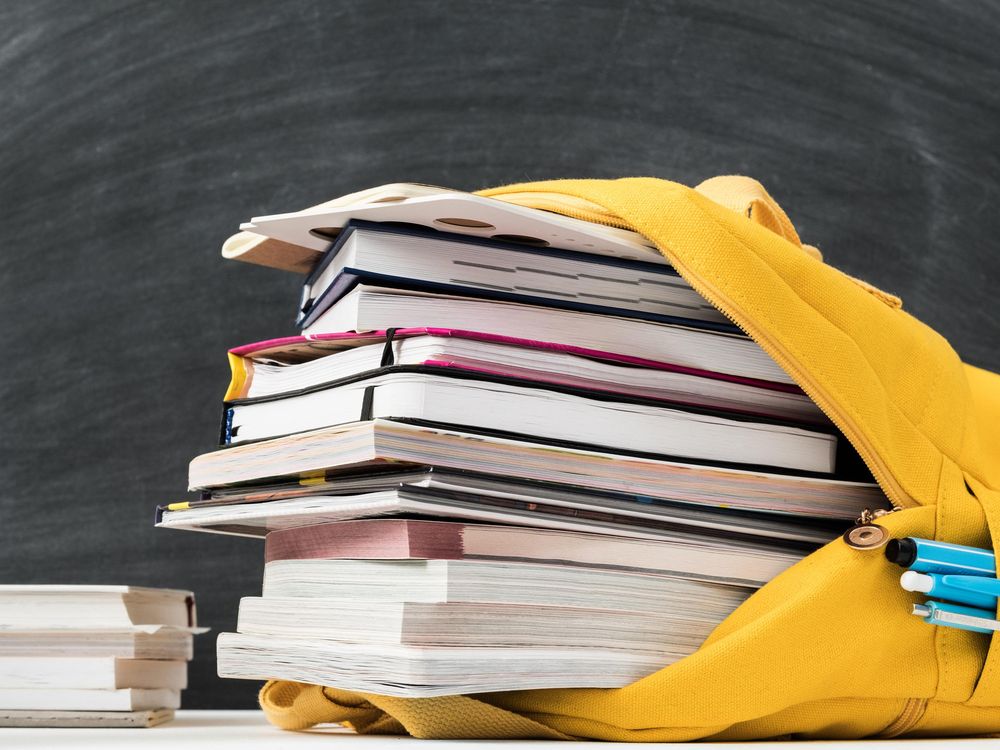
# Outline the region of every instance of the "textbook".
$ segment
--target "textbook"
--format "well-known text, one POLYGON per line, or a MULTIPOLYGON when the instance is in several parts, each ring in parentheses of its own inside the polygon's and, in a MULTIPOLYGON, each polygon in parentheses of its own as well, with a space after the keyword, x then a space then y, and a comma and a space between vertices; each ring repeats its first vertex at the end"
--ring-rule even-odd
POLYGON ((720 621, 746 597, 731 597, 709 611, 703 611, 704 604, 687 592, 670 600, 673 606, 660 612, 567 607, 541 601, 529 606, 489 603, 435 602, 373 602, 362 599, 249 597, 241 599, 237 632, 246 635, 307 638, 331 642, 439 647, 528 648, 632 649, 658 652, 673 660, 693 652, 720 621), (289 622, 288 612, 295 612, 294 622, 289 622))
POLYGON ((419 328, 365 333, 320 334, 307 339, 301 336, 257 342, 229 350, 232 379, 225 399, 249 399, 305 392, 358 379, 388 365, 449 368, 564 388, 601 391, 614 394, 825 425, 829 421, 801 390, 788 384, 742 378, 596 350, 467 331, 419 328))
POLYGON ((221 633, 217 641, 218 670, 221 677, 261 680, 279 678, 386 696, 421 697, 559 687, 622 687, 652 673, 683 656, 656 651, 615 648, 530 648, 418 647, 397 645, 340 643, 314 638, 299 638, 221 633))
POLYGON ((360 281, 387 286, 568 309, 594 313, 647 319, 739 333, 737 328, 685 282, 669 265, 620 259, 568 250, 448 234, 438 231, 350 221, 304 283, 298 325, 307 326, 360 281))
MULTIPOLYGON (((751 594, 755 585, 682 579, 671 575, 518 561, 410 559, 394 560, 309 559, 272 561, 265 565, 262 600, 252 599, 247 607, 277 612, 280 606, 261 603, 277 599, 302 599, 303 608, 318 599, 347 607, 353 602, 376 603, 408 602, 553 606, 559 608, 676 615, 694 619, 723 617, 751 594)), ((298 628, 298 617, 289 619, 288 628, 298 628)))
POLYGON ((0 632, 6 629, 66 630, 107 629, 149 624, 185 628, 196 627, 194 596, 188 591, 122 586, 0 585, 0 632))
POLYGON ((0 684, 3 688, 52 689, 81 689, 110 690, 120 688, 168 688, 178 690, 187 687, 187 665, 185 661, 68 656, 51 657, 25 656, 0 656, 0 684))
POLYGON ((180 707, 180 690, 165 688, 147 689, 128 688, 118 689, 38 689, 6 688, 0 684, 0 711, 7 709, 36 711, 41 710, 74 711, 123 711, 128 712, 161 709, 175 709, 180 707))
POLYGON ((190 661, 193 657, 193 630, 154 626, 134 626, 136 627, 100 630, 63 629, 47 630, 26 629, 22 630, 0 629, 0 657, 38 656, 43 657, 114 657, 126 659, 154 659, 190 661))
POLYGON ((301 331, 308 338, 329 333, 381 331, 391 328, 452 328, 499 336, 530 339, 671 363, 677 366, 758 380, 793 384, 788 375, 750 339, 741 334, 697 329, 685 326, 501 301, 389 288, 361 283, 301 331))
POLYGON ((875 482, 843 480, 696 464, 568 446, 546 445, 492 435, 479 435, 438 426, 417 425, 382 419, 361 423, 352 423, 214 451, 194 458, 189 465, 189 488, 196 490, 262 482, 286 477, 311 483, 367 469, 427 466, 526 480, 555 483, 588 490, 605 491, 717 507, 787 513, 853 521, 865 507, 875 509, 889 506, 875 482))
POLYGON ((587 532, 661 540, 684 540, 719 545, 734 544, 737 539, 749 545, 778 544, 800 551, 821 545, 840 528, 829 520, 717 509, 635 496, 577 490, 539 483, 526 483, 485 475, 435 473, 431 471, 421 474, 381 473, 358 479, 352 477, 277 491, 282 497, 241 502, 239 494, 159 506, 157 524, 162 527, 259 537, 283 529, 292 529, 345 520, 393 517, 420 517, 535 526, 539 528, 587 532))
POLYGON ((524 526, 424 520, 405 518, 363 520, 321 524, 270 532, 265 539, 265 563, 295 560, 448 560, 522 562, 581 567, 585 570, 618 570, 731 582, 735 585, 761 586, 800 558, 796 551, 741 545, 688 544, 683 541, 642 539, 604 534, 563 531, 524 526))
POLYGON ((772 467, 827 474, 834 472, 838 438, 830 431, 690 407, 682 409, 643 399, 607 396, 595 391, 560 391, 482 376, 432 370, 424 371, 390 371, 347 384, 285 397, 279 396, 233 402, 226 408, 223 430, 224 445, 234 445, 361 420, 384 418, 444 425, 472 431, 499 432, 545 442, 550 441, 577 441, 606 448, 661 454, 688 459, 772 467))

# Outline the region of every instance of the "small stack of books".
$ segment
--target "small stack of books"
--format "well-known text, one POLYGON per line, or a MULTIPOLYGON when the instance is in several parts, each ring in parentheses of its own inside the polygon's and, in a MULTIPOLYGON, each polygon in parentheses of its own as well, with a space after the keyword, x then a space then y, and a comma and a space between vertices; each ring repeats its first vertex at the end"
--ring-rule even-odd
POLYGON ((170 720, 180 704, 180 691, 187 685, 187 663, 192 657, 192 636, 197 631, 193 594, 185 591, 121 586, 54 586, 0 585, 0 726, 70 726, 74 727, 151 726, 170 720))
POLYGON ((255 219, 223 249, 226 256, 296 271, 308 270, 298 315, 301 335, 231 349, 232 382, 225 399, 219 449, 192 461, 188 484, 201 498, 158 508, 159 526, 267 538, 263 594, 242 601, 237 632, 219 636, 219 672, 228 677, 289 679, 387 695, 424 696, 548 687, 623 686, 693 652, 722 620, 758 587, 849 526, 864 508, 885 508, 886 500, 847 443, 817 407, 762 350, 696 292, 637 234, 453 191, 395 184, 301 212, 255 219))

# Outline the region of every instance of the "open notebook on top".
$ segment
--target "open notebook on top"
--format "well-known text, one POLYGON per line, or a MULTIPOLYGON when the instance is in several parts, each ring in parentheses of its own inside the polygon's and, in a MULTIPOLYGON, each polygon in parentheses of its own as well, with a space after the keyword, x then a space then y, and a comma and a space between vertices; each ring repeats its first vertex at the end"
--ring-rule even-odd
POLYGON ((241 225, 242 232, 228 239, 221 250, 224 257, 305 274, 315 267, 345 224, 352 220, 403 223, 474 237, 569 249, 601 255, 664 264, 668 263, 648 240, 635 232, 576 219, 515 204, 514 195, 503 201, 445 188, 409 183, 393 183, 353 193, 300 211, 256 217, 241 225))

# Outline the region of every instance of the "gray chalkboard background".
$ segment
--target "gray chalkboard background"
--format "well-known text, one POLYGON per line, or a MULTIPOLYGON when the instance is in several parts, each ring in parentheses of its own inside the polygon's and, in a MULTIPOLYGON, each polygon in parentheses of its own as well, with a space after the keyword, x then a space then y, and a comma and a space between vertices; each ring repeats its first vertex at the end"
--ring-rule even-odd
MULTIPOLYGON (((191 588, 197 593, 202 621, 217 631, 234 628, 238 598, 259 591, 262 546, 251 540, 153 530, 153 506, 183 495, 188 459, 213 447, 229 346, 292 331, 297 277, 219 259, 221 242, 251 215, 295 210, 347 192, 393 181, 416 181, 468 189, 535 178, 653 175, 692 184, 719 173, 757 176, 789 212, 805 240, 821 246, 830 262, 902 296, 908 309, 946 334, 967 361, 1000 369, 1000 317, 996 304, 1000 227, 1000 6, 994 3, 802 2, 595 2, 588 0, 494 2, 301 0, 281 2, 34 2, 0 2, 0 327, 0 582, 111 582, 191 588)), ((251 707, 257 684, 216 678, 213 634, 200 636, 187 707, 251 707)))

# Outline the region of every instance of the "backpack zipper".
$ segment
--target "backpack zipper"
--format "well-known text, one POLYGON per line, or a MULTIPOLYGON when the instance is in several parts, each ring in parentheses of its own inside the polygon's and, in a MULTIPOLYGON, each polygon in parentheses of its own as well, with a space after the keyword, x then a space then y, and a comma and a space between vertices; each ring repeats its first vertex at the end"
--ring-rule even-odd
POLYGON ((879 739, 885 739, 897 737, 911 731, 923 717, 929 705, 929 699, 923 698, 915 698, 907 700, 900 714, 880 732, 872 736, 879 739))

